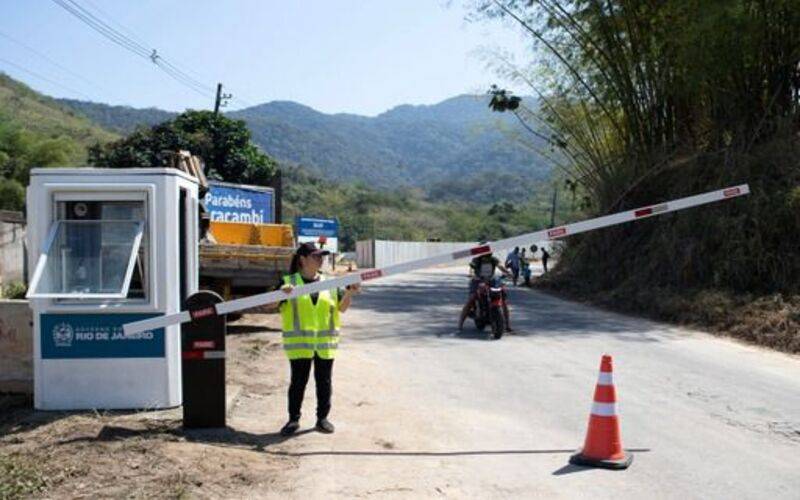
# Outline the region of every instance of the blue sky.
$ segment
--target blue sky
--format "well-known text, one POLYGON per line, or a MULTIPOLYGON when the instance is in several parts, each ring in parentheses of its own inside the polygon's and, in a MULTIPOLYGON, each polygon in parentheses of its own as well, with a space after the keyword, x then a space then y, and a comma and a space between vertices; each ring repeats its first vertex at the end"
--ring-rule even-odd
MULTIPOLYGON (((497 21, 465 22, 465 2, 437 0, 193 0, 61 0, 74 2, 142 46, 158 49, 158 53, 210 89, 202 92, 211 94, 219 80, 239 99, 231 101, 229 110, 273 100, 294 100, 326 112, 348 112, 373 115, 400 104, 430 104, 461 93, 484 92, 490 83, 501 82, 487 66, 482 53, 497 48, 524 55, 525 41, 515 27, 497 21)), ((200 95, 171 79, 151 63, 112 43, 51 0, 0 0, 0 69, 45 94, 141 107, 153 106, 171 110, 212 107, 214 98, 200 95), (14 42, 21 42, 58 64, 52 63, 14 42)))

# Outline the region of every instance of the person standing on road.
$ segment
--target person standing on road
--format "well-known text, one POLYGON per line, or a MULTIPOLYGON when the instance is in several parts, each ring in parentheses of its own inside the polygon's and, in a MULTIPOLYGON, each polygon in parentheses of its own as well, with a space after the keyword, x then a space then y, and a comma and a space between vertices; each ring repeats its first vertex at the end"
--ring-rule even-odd
MULTIPOLYGON (((358 284, 342 289, 326 290, 286 300, 280 304, 283 336, 283 348, 290 362, 291 380, 288 392, 288 404, 289 420, 280 431, 283 436, 293 435, 299 428, 302 402, 313 363, 317 398, 316 429, 324 433, 333 433, 335 429, 332 423, 327 419, 331 406, 332 382, 332 368, 339 341, 340 315, 350 307, 352 295, 361 291, 358 284)), ((303 243, 297 249, 291 263, 290 274, 283 277, 282 291, 290 295, 295 287, 325 280, 319 272, 323 260, 330 252, 320 249, 313 243, 303 243)))
POLYGON ((520 258, 521 274, 525 286, 530 287, 531 272, 530 268, 530 264, 526 255, 526 249, 522 248, 520 252, 520 258))
POLYGON ((543 272, 546 273, 548 272, 548 260, 550 256, 546 249, 542 246, 542 254, 543 272))
POLYGON ((519 247, 515 247, 508 255, 505 262, 506 267, 511 270, 512 278, 514 286, 517 286, 520 270, 520 262, 519 247))

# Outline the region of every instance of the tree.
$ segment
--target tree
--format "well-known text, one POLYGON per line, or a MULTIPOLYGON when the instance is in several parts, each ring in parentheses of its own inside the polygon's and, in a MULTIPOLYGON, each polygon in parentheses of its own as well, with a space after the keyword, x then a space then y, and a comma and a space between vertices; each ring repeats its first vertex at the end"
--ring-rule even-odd
MULTIPOLYGON (((800 276, 797 240, 785 237, 800 232, 793 190, 800 184, 800 167, 796 153, 800 143, 800 18, 797 0, 605 0, 478 0, 479 15, 511 19, 529 35, 533 52, 529 65, 516 66, 501 54, 495 56, 504 75, 530 87, 539 106, 530 113, 523 102, 511 111, 508 92, 495 86, 490 90, 492 110, 512 113, 553 136, 552 145, 563 161, 571 193, 589 213, 599 215, 747 181, 753 194, 745 203, 691 215, 648 224, 616 228, 568 239, 560 260, 564 283, 589 283, 596 291, 618 290, 620 302, 638 303, 645 288, 685 290, 706 287, 734 290, 797 293, 800 276)), ((645 309, 664 301, 648 300, 645 309)))
POLYGON ((0 210, 23 211, 25 204, 25 188, 18 182, 12 179, 0 178, 0 210))
POLYGON ((64 164, 74 152, 77 146, 74 141, 65 136, 49 137, 30 131, 0 116, 0 177, 17 182, 21 187, 28 184, 30 169, 36 167, 50 167, 64 164))
POLYGON ((89 152, 89 162, 97 167, 120 168, 144 168, 164 165, 165 153, 180 150, 187 150, 203 159, 206 165, 206 174, 209 178, 231 182, 261 185, 268 184, 277 171, 277 163, 251 143, 251 135, 244 121, 230 119, 220 114, 216 115, 209 111, 194 111, 190 110, 179 115, 174 119, 149 128, 141 127, 125 138, 106 145, 94 145, 89 152))

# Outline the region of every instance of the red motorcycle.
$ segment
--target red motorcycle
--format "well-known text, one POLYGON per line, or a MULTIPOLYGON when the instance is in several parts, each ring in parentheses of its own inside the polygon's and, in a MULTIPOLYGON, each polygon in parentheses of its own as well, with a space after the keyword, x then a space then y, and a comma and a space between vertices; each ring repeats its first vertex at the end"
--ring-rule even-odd
POLYGON ((488 324, 491 328, 492 335, 494 339, 500 339, 505 331, 505 318, 503 312, 506 299, 506 287, 501 279, 492 279, 491 281, 483 280, 478 284, 476 295, 475 304, 471 310, 470 315, 474 320, 476 326, 479 331, 483 331, 488 324))

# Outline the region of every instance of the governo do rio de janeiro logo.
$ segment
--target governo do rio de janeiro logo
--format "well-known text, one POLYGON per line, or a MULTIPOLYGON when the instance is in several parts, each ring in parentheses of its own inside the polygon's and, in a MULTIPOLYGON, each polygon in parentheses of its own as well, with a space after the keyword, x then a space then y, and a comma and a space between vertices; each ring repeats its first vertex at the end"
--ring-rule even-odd
POLYGON ((53 340, 56 347, 71 347, 74 336, 73 328, 68 323, 59 323, 54 326, 52 332, 53 340))

